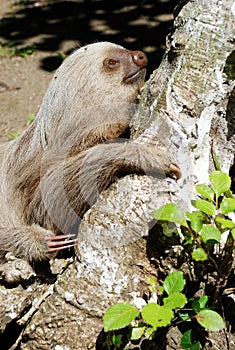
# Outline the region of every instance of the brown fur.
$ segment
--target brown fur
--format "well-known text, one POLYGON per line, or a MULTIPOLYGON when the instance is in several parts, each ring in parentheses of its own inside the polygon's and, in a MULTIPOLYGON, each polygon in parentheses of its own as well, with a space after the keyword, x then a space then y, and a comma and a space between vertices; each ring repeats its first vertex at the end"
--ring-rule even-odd
POLYGON ((120 46, 106 42, 89 45, 78 50, 68 57, 57 71, 49 87, 35 120, 22 135, 12 142, 0 146, 0 257, 4 257, 6 251, 11 251, 14 255, 25 258, 30 262, 41 261, 49 258, 47 237, 76 231, 81 217, 85 212, 97 199, 99 192, 107 188, 117 176, 138 171, 154 174, 175 172, 178 177, 179 173, 173 163, 170 155, 150 147, 132 143, 116 141, 128 128, 129 120, 133 112, 135 99, 143 82, 147 60, 144 54, 138 51, 129 51, 120 46), (138 71, 137 76, 132 75, 138 71))

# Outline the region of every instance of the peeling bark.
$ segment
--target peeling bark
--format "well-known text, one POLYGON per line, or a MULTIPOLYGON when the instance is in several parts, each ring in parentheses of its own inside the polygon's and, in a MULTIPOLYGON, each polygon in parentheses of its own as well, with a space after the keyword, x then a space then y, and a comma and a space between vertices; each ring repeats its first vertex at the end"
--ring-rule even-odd
MULTIPOLYGON (((171 202, 178 203, 188 209, 194 194, 194 183, 207 181, 209 172, 213 167, 211 152, 212 142, 223 169, 228 172, 234 163, 235 130, 234 123, 234 72, 231 68, 232 57, 234 48, 233 42, 235 35, 235 6, 233 0, 200 0, 187 2, 175 20, 173 32, 168 36, 166 53, 160 66, 152 75, 142 91, 139 112, 134 117, 132 127, 132 142, 150 143, 173 153, 183 173, 182 179, 177 183, 171 179, 157 179, 145 176, 128 176, 120 180, 103 193, 97 203, 87 212, 79 229, 80 242, 77 251, 78 260, 74 261, 56 281, 52 294, 47 297, 36 312, 21 335, 19 349, 61 349, 71 350, 102 349, 97 339, 102 329, 102 315, 108 307, 118 301, 132 300, 134 291, 142 295, 148 292, 148 277, 157 273, 153 263, 156 256, 151 251, 149 229, 153 229, 152 212, 163 204, 171 202)), ((159 247, 159 260, 161 260, 160 245, 159 247)), ((177 251, 173 257, 177 259, 177 251)))
POLYGON ((209 171, 212 167, 210 155, 212 141, 220 161, 222 168, 228 172, 234 161, 234 128, 232 121, 232 113, 228 114, 227 109, 228 101, 234 87, 234 77, 224 74, 227 68, 226 63, 234 53, 234 36, 235 32, 234 17, 234 5, 232 1, 192 1, 184 7, 175 20, 175 26, 174 31, 168 38, 166 54, 159 68, 155 71, 146 85, 141 98, 141 106, 149 109, 148 115, 138 114, 133 121, 134 135, 139 135, 147 128, 144 134, 147 138, 156 137, 160 139, 165 147, 174 152, 176 158, 180 165, 183 175, 180 185, 180 197, 184 199, 189 192, 189 200, 191 199, 190 190, 191 186, 198 182, 207 182, 209 171))

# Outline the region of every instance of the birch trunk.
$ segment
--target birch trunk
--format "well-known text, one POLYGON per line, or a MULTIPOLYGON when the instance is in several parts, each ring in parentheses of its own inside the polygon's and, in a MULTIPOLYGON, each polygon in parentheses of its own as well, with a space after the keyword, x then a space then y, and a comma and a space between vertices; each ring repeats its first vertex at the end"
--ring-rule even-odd
MULTIPOLYGON (((145 176, 126 176, 104 192, 98 202, 87 212, 79 230, 80 243, 77 252, 79 260, 70 265, 60 277, 54 286, 52 294, 46 299, 25 329, 20 345, 20 349, 68 349, 73 350, 102 349, 102 315, 108 307, 118 301, 131 300, 136 296, 148 293, 148 277, 159 273, 158 268, 164 264, 162 254, 167 249, 171 249, 166 240, 162 246, 153 247, 150 230, 154 231, 152 212, 163 204, 171 202, 178 203, 188 209, 194 194, 194 185, 199 182, 205 183, 213 166, 211 155, 211 146, 215 149, 223 169, 228 172, 234 163, 235 126, 234 121, 234 70, 235 4, 233 0, 199 0, 187 2, 175 20, 173 32, 168 36, 166 53, 160 66, 151 76, 143 89, 140 99, 140 112, 133 117, 132 132, 133 142, 151 143, 173 153, 182 171, 182 179, 177 182, 171 179, 157 179, 145 176)), ((154 349, 174 349, 162 340, 162 344, 152 345, 154 349)), ((178 251, 173 249, 171 258, 177 260, 178 251)), ((150 343, 148 349, 152 349, 150 343)))

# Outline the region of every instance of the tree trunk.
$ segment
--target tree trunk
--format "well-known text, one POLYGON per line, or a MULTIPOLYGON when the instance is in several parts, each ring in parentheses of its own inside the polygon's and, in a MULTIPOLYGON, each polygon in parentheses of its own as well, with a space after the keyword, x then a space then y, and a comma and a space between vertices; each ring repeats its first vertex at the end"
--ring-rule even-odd
MULTIPOLYGON (((177 243, 171 239, 163 241, 155 236, 156 230, 152 215, 153 210, 168 202, 180 203, 187 210, 194 195, 194 184, 208 181, 209 171, 213 169, 211 147, 215 149, 222 168, 228 172, 234 163, 235 126, 234 121, 234 46, 235 28, 234 24, 235 6, 233 0, 199 0, 188 2, 182 9, 175 20, 173 32, 168 36, 166 53, 160 66, 151 76, 141 94, 139 112, 134 116, 132 126, 132 142, 151 143, 173 154, 182 171, 182 178, 177 182, 170 178, 158 179, 146 176, 132 175, 121 179, 102 194, 97 203, 87 212, 79 229, 80 242, 77 251, 78 259, 68 266, 54 285, 53 289, 30 320, 19 339, 20 349, 68 349, 72 350, 105 349, 102 332, 102 314, 113 304, 118 301, 132 301, 134 296, 148 294, 148 279, 150 275, 161 277, 161 267, 168 261, 163 258, 165 250, 169 249, 171 260, 176 261, 178 256, 177 243)), ((163 341, 161 345, 149 344, 148 349, 173 349, 170 344, 163 341)))

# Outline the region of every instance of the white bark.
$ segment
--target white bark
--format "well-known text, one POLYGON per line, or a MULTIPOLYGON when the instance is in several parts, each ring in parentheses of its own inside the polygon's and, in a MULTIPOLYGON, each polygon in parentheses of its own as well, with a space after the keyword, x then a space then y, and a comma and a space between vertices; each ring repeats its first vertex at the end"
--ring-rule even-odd
POLYGON ((147 237, 153 210, 168 202, 180 203, 187 209, 193 196, 195 182, 207 182, 209 170, 214 167, 210 156, 212 139, 223 169, 228 171, 233 162, 234 156, 235 128, 232 123, 232 113, 227 113, 227 105, 234 83, 224 72, 226 61, 234 49, 233 42, 235 35, 235 5, 233 0, 200 0, 189 2, 182 10, 176 19, 173 33, 168 38, 166 53, 161 65, 153 74, 143 90, 140 101, 140 113, 133 118, 133 142, 142 142, 151 143, 173 153, 182 171, 182 179, 177 183, 171 179, 156 179, 144 176, 128 176, 120 180, 103 193, 100 199, 85 216, 79 230, 80 241, 77 253, 80 260, 71 265, 57 281, 54 290, 28 325, 24 333, 28 341, 21 345, 21 349, 56 349, 55 345, 74 350, 94 349, 97 337, 102 328, 101 314, 114 302, 124 300, 131 300, 134 292, 147 292, 147 275, 156 273, 151 264, 151 256, 147 255, 146 241, 143 236, 147 237))

